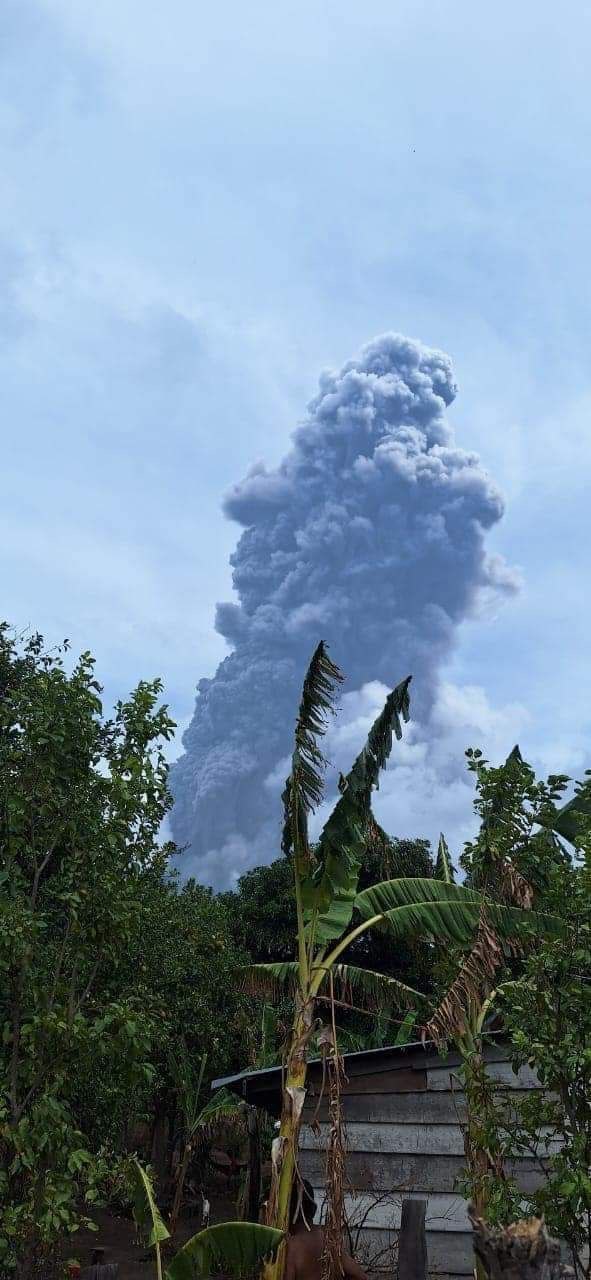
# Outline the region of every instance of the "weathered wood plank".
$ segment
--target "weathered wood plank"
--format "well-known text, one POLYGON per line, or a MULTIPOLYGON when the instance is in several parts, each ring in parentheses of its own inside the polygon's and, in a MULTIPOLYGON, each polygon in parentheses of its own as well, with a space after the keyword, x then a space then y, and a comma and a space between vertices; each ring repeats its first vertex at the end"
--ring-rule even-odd
MULTIPOLYGON (((435 1123, 456 1121, 458 1116, 453 1099, 456 1095, 462 1117, 465 1110, 465 1094, 438 1093, 413 1092, 374 1094, 343 1094, 342 1108, 345 1121, 374 1122, 435 1123)), ((303 1116, 304 1122, 309 1122, 316 1111, 317 1100, 312 1099, 304 1108, 303 1116)), ((328 1101, 323 1097, 319 1112, 319 1120, 328 1119, 328 1101)))
MULTIPOLYGON (((384 1152, 402 1154, 463 1155, 463 1136, 460 1126, 449 1124, 430 1125, 398 1124, 366 1124, 353 1122, 347 1125, 347 1145, 349 1151, 384 1152)), ((326 1146, 328 1129, 326 1124, 321 1124, 319 1133, 315 1134, 309 1126, 303 1127, 300 1137, 300 1145, 303 1150, 323 1150, 326 1146)), ((550 1154, 560 1150, 560 1143, 547 1132, 542 1136, 539 1151, 550 1154)))
MULTIPOLYGON (((345 1211, 350 1227, 363 1222, 367 1229, 375 1228, 396 1230, 400 1228, 403 1201, 407 1199, 414 1200, 426 1200, 426 1228, 431 1231, 471 1233, 472 1227, 468 1217, 466 1201, 460 1196, 452 1194, 434 1194, 426 1196, 420 1193, 405 1191, 399 1195, 395 1194, 377 1203, 371 1195, 345 1195, 345 1211)), ((325 1192, 324 1185, 314 1187, 315 1198, 321 1212, 324 1205, 325 1192)))
MULTIPOLYGON (((414 1190, 418 1192, 452 1192, 456 1189, 457 1181, 465 1166, 463 1155, 450 1156, 418 1155, 386 1153, 348 1152, 346 1169, 349 1185, 358 1191, 414 1190)), ((301 1150, 299 1163, 303 1175, 315 1185, 321 1185, 325 1177, 326 1152, 319 1150, 301 1150)), ((521 1190, 529 1194, 537 1190, 545 1181, 534 1160, 522 1160, 509 1167, 509 1172, 514 1172, 521 1190)))
MULTIPOLYGON (((466 1096, 461 1090, 445 1091, 439 1089, 426 1094, 410 1092, 371 1095, 347 1094, 343 1096, 342 1105, 343 1114, 346 1122, 351 1121, 381 1123, 389 1122, 435 1124, 444 1123, 463 1123, 466 1118, 466 1096)), ((529 1096, 530 1090, 509 1089, 500 1083, 497 1097, 500 1105, 505 1095, 512 1106, 529 1096)), ((312 1099, 304 1108, 303 1116, 304 1122, 309 1122, 316 1111, 317 1102, 312 1099)), ((322 1099, 318 1117, 322 1122, 328 1119, 327 1100, 322 1099)))
MULTIPOLYGON (((523 1066, 516 1075, 508 1062, 491 1062, 487 1066, 487 1073, 491 1080, 499 1081, 507 1088, 513 1088, 523 1090, 540 1089, 541 1085, 539 1079, 529 1067, 523 1066)), ((446 1066, 427 1069, 427 1087, 429 1091, 449 1091, 457 1082, 457 1075, 454 1068, 446 1066)))
MULTIPOLYGON (((444 1124, 432 1126, 394 1123, 382 1124, 348 1123, 347 1128, 347 1143, 349 1151, 380 1152, 406 1154, 463 1155, 463 1140, 461 1130, 458 1125, 444 1124)), ((328 1128, 322 1123, 319 1134, 314 1134, 309 1126, 303 1127, 300 1137, 300 1147, 305 1150, 323 1150, 326 1146, 328 1128)))

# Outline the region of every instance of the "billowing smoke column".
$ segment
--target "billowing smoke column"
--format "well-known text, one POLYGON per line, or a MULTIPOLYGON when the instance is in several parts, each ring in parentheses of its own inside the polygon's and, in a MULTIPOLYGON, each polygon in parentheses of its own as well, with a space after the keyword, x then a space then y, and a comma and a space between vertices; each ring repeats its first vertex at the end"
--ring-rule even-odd
POLYGON ((502 515, 502 500, 474 456, 457 448, 444 414, 456 391, 450 360, 442 353, 395 334, 385 334, 369 344, 337 373, 326 373, 289 452, 275 471, 258 464, 226 496, 224 512, 245 527, 231 559, 237 602, 218 605, 216 627, 232 648, 212 679, 200 680, 194 718, 184 737, 185 753, 173 768, 173 835, 192 852, 183 869, 219 886, 231 883, 233 874, 278 854, 280 826, 278 772, 288 754, 303 674, 314 647, 322 637, 346 674, 349 691, 375 679, 391 686, 409 672, 413 674, 413 714, 427 722, 441 664, 449 655, 458 624, 469 615, 481 590, 501 592, 513 589, 510 572, 497 559, 486 558, 483 535, 502 515))

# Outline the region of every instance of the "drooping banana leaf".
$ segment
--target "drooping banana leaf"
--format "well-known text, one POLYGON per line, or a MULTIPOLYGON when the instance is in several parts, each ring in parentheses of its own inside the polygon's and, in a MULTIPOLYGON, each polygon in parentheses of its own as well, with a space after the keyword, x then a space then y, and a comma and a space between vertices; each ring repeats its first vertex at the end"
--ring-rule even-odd
POLYGON ((307 830, 307 815, 319 805, 323 794, 323 777, 327 762, 318 745, 318 738, 325 735, 328 715, 333 711, 336 688, 343 679, 342 673, 329 657, 324 642, 320 642, 313 655, 305 677, 295 730, 295 739, 290 772, 283 794, 284 820, 282 847, 288 857, 292 852, 306 863, 309 857, 307 830))
POLYGON ((295 988, 298 981, 298 964, 294 960, 285 962, 266 962, 241 966, 240 971, 244 991, 250 995, 267 995, 271 998, 278 999, 287 990, 295 988))
MULTIPOLYGON (((362 1001, 368 1007, 377 1009, 400 1004, 408 1005, 409 1000, 425 999, 422 993, 393 977, 371 970, 346 964, 333 964, 332 969, 334 991, 337 996, 355 1003, 362 1001)), ((325 992, 329 986, 329 974, 327 970, 322 984, 319 988, 320 993, 325 992)))
POLYGON ((341 795, 325 825, 315 850, 316 866, 303 883, 302 897, 308 934, 312 933, 316 947, 323 947, 327 942, 340 937, 350 923, 367 836, 367 829, 371 811, 371 795, 390 754, 394 735, 399 739, 402 735, 401 723, 409 719, 409 676, 389 694, 383 709, 372 726, 365 745, 347 776, 341 783, 341 795))
POLYGON ((138 1161, 134 1158, 131 1163, 131 1169, 133 1181, 133 1215, 138 1228, 145 1234, 147 1247, 158 1247, 161 1242, 169 1238, 170 1233, 162 1218, 155 1199, 154 1191, 150 1177, 138 1161))
POLYGON ((440 833, 435 871, 435 878, 448 883, 455 883, 455 872, 448 846, 443 833, 440 833))
MULTIPOLYGON (((347 999, 351 993, 358 999, 363 999, 374 1008, 422 998, 420 992, 399 980, 372 970, 346 964, 333 964, 332 969, 335 996, 347 999)), ((277 998, 283 990, 296 987, 298 977, 298 966, 296 962, 267 962, 243 967, 245 987, 251 994, 267 994, 277 998)), ((313 971, 312 980, 316 976, 320 978, 318 992, 325 992, 329 985, 329 969, 323 969, 321 961, 313 971)))
POLYGON ((478 926, 483 905, 490 921, 503 936, 509 937, 519 931, 520 935, 535 932, 545 936, 562 936, 566 926, 558 918, 491 902, 476 891, 462 886, 419 877, 408 877, 382 883, 360 892, 355 901, 355 906, 365 921, 381 916, 381 921, 397 939, 413 933, 430 935, 439 941, 447 940, 464 945, 470 943, 478 926))
POLYGON ((220 1272, 239 1277, 254 1271, 266 1259, 275 1253, 283 1237, 282 1233, 272 1228, 248 1222, 227 1222, 207 1228, 190 1239, 181 1249, 166 1269, 167 1280, 203 1280, 220 1272))

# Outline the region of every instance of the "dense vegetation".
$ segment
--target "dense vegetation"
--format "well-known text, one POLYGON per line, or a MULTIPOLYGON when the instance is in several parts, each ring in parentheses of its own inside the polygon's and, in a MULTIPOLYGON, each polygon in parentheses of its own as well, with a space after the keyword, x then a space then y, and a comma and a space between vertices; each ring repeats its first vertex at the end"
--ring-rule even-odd
POLYGON ((548 1163, 549 1187, 531 1201, 580 1256, 591 1221, 591 962, 589 782, 585 781, 571 805, 560 808, 567 779, 557 776, 540 783, 516 751, 497 769, 469 751, 480 831, 461 856, 465 884, 459 884, 444 840, 434 862, 427 841, 390 838, 371 815, 371 792, 407 706, 404 685, 392 695, 349 776, 317 846, 308 846, 304 819, 320 798, 322 758, 316 744, 331 703, 326 684, 305 685, 286 804, 283 858, 245 874, 234 892, 219 895, 178 875, 176 849, 159 834, 170 804, 164 746, 174 730, 157 681, 143 683, 106 718, 90 654, 70 665, 66 647, 49 653, 38 635, 17 639, 2 626, 0 649, 0 1275, 56 1275, 63 1244, 101 1201, 130 1199, 130 1155, 136 1151, 151 1166, 161 1204, 170 1207, 183 1158, 196 1158, 188 1137, 215 1075, 289 1058, 297 964, 321 1003, 335 996, 317 967, 354 924, 344 966, 333 966, 342 999, 336 1010, 339 1049, 392 1042, 418 988, 413 1017, 438 1039, 460 1047, 473 1109, 467 1139, 466 1190, 498 1221, 515 1212, 519 1197, 507 1171, 511 1158, 536 1142, 541 1127, 548 1126, 565 1142, 562 1156, 548 1163), (531 1098, 509 1129, 481 1077, 481 1057, 487 1017, 501 1011, 517 1062, 533 1062, 550 1091, 550 1099, 531 1098), (186 1081, 200 1085, 189 1106, 186 1081))

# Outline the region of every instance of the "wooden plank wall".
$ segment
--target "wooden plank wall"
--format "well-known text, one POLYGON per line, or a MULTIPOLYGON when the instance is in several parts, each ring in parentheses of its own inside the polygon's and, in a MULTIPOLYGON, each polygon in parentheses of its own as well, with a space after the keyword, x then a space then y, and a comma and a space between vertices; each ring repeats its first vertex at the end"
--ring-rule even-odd
MULTIPOLYGON (((466 1203, 454 1188, 464 1164, 461 1123, 467 1106, 457 1078, 458 1058, 440 1059, 419 1049, 374 1059, 347 1062, 348 1080, 343 1100, 348 1146, 347 1177, 352 1194, 347 1197, 347 1210, 354 1236, 363 1222, 357 1243, 360 1258, 368 1262, 373 1258, 375 1275, 392 1271, 391 1246, 395 1243, 403 1198, 427 1198, 426 1221, 429 1273, 459 1280, 473 1273, 471 1234, 466 1203)), ((302 1129, 300 1163, 302 1174, 311 1181, 321 1202, 324 1194, 327 1117, 325 1101, 320 1101, 318 1133, 305 1124, 302 1129)), ((540 1084, 528 1069, 514 1075, 501 1045, 490 1048, 489 1072, 509 1101, 540 1084)), ((518 1161, 514 1172, 525 1192, 540 1186, 541 1175, 534 1159, 518 1161)), ((312 1068, 303 1122, 315 1115, 321 1085, 319 1068, 312 1068)))

